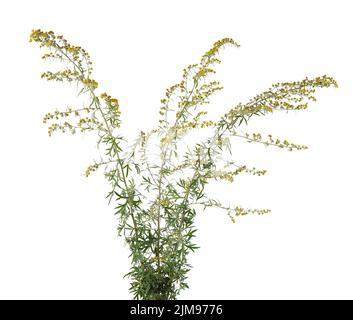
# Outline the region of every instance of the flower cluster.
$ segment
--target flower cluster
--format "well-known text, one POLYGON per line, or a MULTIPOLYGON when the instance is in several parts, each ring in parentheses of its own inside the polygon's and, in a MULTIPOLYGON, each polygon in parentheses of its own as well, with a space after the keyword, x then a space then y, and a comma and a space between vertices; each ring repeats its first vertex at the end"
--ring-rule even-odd
POLYGON ((120 122, 121 124, 120 117, 121 113, 119 107, 118 99, 112 97, 106 93, 102 93, 100 96, 103 101, 106 108, 105 109, 105 117, 107 122, 108 122, 112 129, 114 129, 120 127, 120 122))
POLYGON ((86 87, 92 90, 96 90, 94 89, 98 88, 98 84, 97 81, 96 81, 92 79, 86 78, 88 79, 82 79, 82 82, 85 86, 86 87))
POLYGON ((98 169, 100 165, 98 163, 94 163, 94 164, 88 166, 85 172, 86 177, 90 176, 91 173, 97 171, 97 169, 98 169))
POLYGON ((78 131, 92 131, 96 130, 106 132, 105 123, 109 122, 109 125, 113 127, 119 127, 120 123, 120 113, 118 100, 104 93, 100 97, 96 96, 95 91, 98 87, 98 82, 91 77, 92 71, 92 63, 89 55, 85 49, 71 44, 61 36, 55 35, 53 31, 45 32, 38 29, 31 32, 30 41, 38 43, 40 47, 44 47, 50 50, 41 57, 44 59, 55 59, 66 64, 66 68, 55 72, 49 71, 42 73, 41 77, 49 81, 72 82, 76 82, 82 86, 80 93, 89 93, 91 101, 88 105, 77 109, 68 108, 63 111, 55 110, 54 112, 46 114, 43 119, 43 123, 49 123, 48 132, 50 136, 56 131, 76 133, 78 131))
POLYGON ((235 223, 235 218, 241 216, 243 216, 251 214, 263 215, 271 212, 271 210, 269 209, 260 209, 244 208, 240 206, 237 206, 233 208, 228 208, 227 213, 233 223, 235 223))
POLYGON ((111 96, 106 93, 102 93, 100 96, 104 101, 104 102, 112 108, 118 110, 119 104, 117 99, 116 98, 112 98, 111 96))
POLYGON ((56 72, 52 73, 54 72, 49 71, 42 73, 41 77, 44 78, 49 81, 62 81, 60 82, 66 81, 70 82, 74 81, 78 81, 80 78, 80 73, 76 70, 64 69, 66 70, 56 72))
POLYGON ((209 65, 215 63, 220 63, 220 59, 219 61, 216 57, 220 50, 221 49, 228 45, 237 47, 241 46, 235 41, 231 38, 223 38, 223 39, 216 41, 213 45, 210 50, 209 50, 203 55, 201 59, 201 63, 207 67, 209 65))
POLYGON ((286 140, 281 140, 277 138, 272 138, 274 137, 270 134, 267 135, 267 138, 265 138, 259 133, 251 133, 253 134, 239 132, 232 130, 228 132, 230 136, 241 138, 245 139, 247 142, 252 143, 254 142, 262 144, 266 146, 274 146, 283 149, 287 149, 288 151, 309 149, 308 148, 308 146, 300 144, 291 143, 286 140))
POLYGON ((231 220, 234 224, 236 222, 236 218, 240 216, 245 216, 250 214, 263 215, 271 212, 271 210, 269 209, 243 208, 245 207, 239 206, 225 206, 220 202, 217 200, 207 198, 208 199, 201 204, 206 208, 209 207, 215 207, 224 210, 227 214, 227 215, 231 220))
POLYGON ((40 47, 46 47, 51 51, 46 53, 41 58, 46 59, 51 58, 63 62, 67 62, 71 65, 71 69, 67 69, 56 72, 43 72, 42 77, 48 80, 63 81, 65 80, 70 81, 76 81, 83 84, 87 88, 95 89, 98 85, 97 82, 90 78, 92 71, 92 61, 87 51, 79 46, 71 45, 63 36, 57 35, 52 31, 45 32, 39 29, 36 29, 31 32, 29 41, 38 43, 40 47))
POLYGON ((307 109, 309 101, 316 101, 315 93, 317 88, 337 87, 337 81, 331 77, 324 75, 324 76, 311 79, 306 78, 301 81, 276 83, 267 90, 262 93, 255 96, 247 104, 240 103, 226 113, 219 121, 218 126, 222 128, 226 127, 228 129, 238 127, 244 120, 245 124, 253 115, 262 115, 273 112, 276 110, 284 110, 286 111, 307 109))
MULTIPOLYGON (((212 80, 208 82, 206 81, 209 76, 216 73, 212 66, 221 62, 217 57, 221 49, 228 45, 236 47, 240 46, 232 39, 225 38, 214 43, 211 49, 206 52, 202 57, 199 63, 189 65, 183 70, 181 82, 173 85, 166 90, 165 97, 161 101, 160 113, 161 117, 159 121, 161 128, 166 132, 169 128, 177 130, 186 125, 194 128, 199 125, 192 126, 188 118, 192 115, 191 108, 195 109, 210 103, 211 96, 223 89, 219 82, 212 80), (175 112, 175 117, 169 117, 168 114, 175 112)), ((211 125, 212 122, 205 122, 201 128, 211 125)), ((162 141, 169 140, 166 136, 162 141)))
POLYGON ((227 181, 232 183, 234 180, 235 176, 236 176, 244 172, 252 174, 252 175, 261 176, 266 174, 267 170, 258 170, 255 168, 249 168, 245 165, 238 166, 237 170, 227 171, 221 170, 217 170, 210 172, 206 176, 206 178, 218 179, 227 181))

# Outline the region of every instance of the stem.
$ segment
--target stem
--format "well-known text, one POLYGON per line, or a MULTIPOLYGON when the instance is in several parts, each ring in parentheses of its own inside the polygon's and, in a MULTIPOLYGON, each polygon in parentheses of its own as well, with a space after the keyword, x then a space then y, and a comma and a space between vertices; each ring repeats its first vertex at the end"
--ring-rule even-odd
MULTIPOLYGON (((199 172, 196 168, 192 177, 188 188, 184 196, 182 203, 182 205, 185 205, 188 200, 190 194, 191 186, 192 182, 194 181, 199 173, 199 172)), ((182 227, 184 220, 186 211, 184 210, 180 218, 180 222, 179 226, 177 230, 179 241, 177 244, 175 249, 177 249, 178 244, 181 242, 181 238, 182 227)), ((209 151, 214 144, 215 139, 216 141, 216 137, 220 136, 224 134, 224 130, 222 133, 219 133, 219 129, 217 127, 217 129, 208 148, 209 151)), ((208 152, 205 152, 202 159, 200 160, 201 162, 205 159, 208 152)), ((178 216, 177 221, 179 217, 180 216, 178 216)))
MULTIPOLYGON (((110 128, 100 104, 98 97, 95 95, 94 91, 90 86, 89 90, 91 95, 92 101, 98 109, 104 121, 106 128, 107 131, 110 138, 114 139, 111 128, 110 128)), ((129 194, 129 190, 126 179, 125 173, 123 169, 122 162, 118 152, 116 152, 117 160, 118 164, 120 168, 122 178, 126 191, 128 195, 128 202, 131 208, 131 210, 133 207, 131 201, 131 195, 129 194)), ((82 76, 83 77, 85 77, 84 70, 73 60, 64 52, 63 48, 58 45, 56 45, 57 48, 68 60, 70 62, 74 65, 74 67, 78 69, 82 76)), ((134 225, 135 233, 136 238, 138 234, 137 222, 136 224, 136 222, 133 211, 132 209, 131 211, 131 217, 134 225)))
MULTIPOLYGON (((161 207, 160 203, 162 194, 162 189, 163 171, 165 164, 166 160, 166 156, 170 142, 167 142, 164 149, 164 152, 162 152, 162 161, 161 166, 159 171, 158 190, 157 200, 158 202, 157 226, 157 245, 156 252, 157 264, 159 270, 160 268, 160 240, 161 232, 160 228, 161 214, 161 207)), ((175 128, 183 113, 186 109, 187 108, 187 104, 186 104, 176 118, 175 122, 171 128, 175 130, 175 128)), ((198 79, 194 79, 194 82, 193 87, 188 96, 186 99, 186 103, 187 103, 191 96, 198 84, 198 79)))

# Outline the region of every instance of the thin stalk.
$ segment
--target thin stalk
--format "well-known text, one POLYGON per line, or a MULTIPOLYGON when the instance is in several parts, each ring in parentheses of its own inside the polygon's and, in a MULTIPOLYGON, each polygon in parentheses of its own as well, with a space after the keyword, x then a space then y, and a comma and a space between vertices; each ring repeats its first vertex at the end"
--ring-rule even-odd
MULTIPOLYGON (((161 232, 160 228, 161 216, 161 207, 160 203, 162 194, 162 189, 163 171, 165 164, 166 160, 166 156, 170 142, 167 142, 164 148, 164 152, 162 152, 162 161, 161 166, 159 172, 158 189, 157 202, 158 200, 157 227, 157 245, 156 252, 157 264, 159 270, 160 268, 160 240, 161 232)), ((171 128, 175 130, 175 128, 183 113, 186 109, 188 105, 185 105, 178 116, 176 118, 175 122, 171 128)), ((198 84, 198 79, 194 79, 194 82, 193 87, 188 96, 186 99, 186 103, 189 100, 192 94, 196 88, 198 84)))

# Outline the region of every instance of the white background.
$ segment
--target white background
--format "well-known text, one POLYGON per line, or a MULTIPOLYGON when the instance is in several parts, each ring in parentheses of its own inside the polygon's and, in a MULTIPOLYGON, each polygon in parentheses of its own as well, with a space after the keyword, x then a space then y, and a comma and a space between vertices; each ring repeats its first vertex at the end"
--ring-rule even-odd
POLYGON ((199 250, 190 257, 194 268, 189 275, 190 290, 182 292, 181 299, 280 299, 353 298, 353 266, 352 156, 353 76, 353 25, 351 1, 220 1, 87 1, 12 1, 0 3, 0 77, 1 109, 0 142, 0 299, 129 299, 128 280, 121 277, 129 270, 128 251, 116 234, 116 220, 105 200, 108 187, 100 172, 88 179, 84 177, 85 168, 97 155, 92 139, 83 136, 57 135, 50 139, 41 121, 44 114, 52 109, 75 105, 75 88, 42 81, 39 76, 47 67, 39 58, 43 52, 27 41, 32 28, 51 30, 64 35, 71 42, 88 49, 94 62, 95 76, 102 89, 119 98, 125 130, 132 136, 139 131, 151 128, 157 122, 159 103, 166 87, 179 81, 182 69, 199 58, 215 41, 224 37, 232 37, 242 45, 239 49, 230 48, 220 54, 223 62, 217 69, 225 90, 217 95, 210 109, 221 114, 238 102, 244 101, 279 81, 294 81, 326 74, 334 76, 339 84, 339 89, 322 89, 318 94, 318 101, 307 111, 287 114, 281 113, 254 121, 252 129, 309 145, 309 150, 292 153, 239 142, 234 154, 236 160, 268 169, 269 173, 264 177, 243 176, 232 185, 217 184, 214 191, 218 197, 231 203, 254 207, 270 207, 274 212, 265 216, 248 216, 231 223, 225 213, 214 210, 200 212, 197 221, 199 250))

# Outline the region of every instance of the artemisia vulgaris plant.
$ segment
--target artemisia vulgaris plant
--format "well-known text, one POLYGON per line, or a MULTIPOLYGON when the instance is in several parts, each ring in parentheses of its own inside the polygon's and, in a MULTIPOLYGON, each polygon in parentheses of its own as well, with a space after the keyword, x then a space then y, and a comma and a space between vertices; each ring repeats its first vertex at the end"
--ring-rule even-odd
POLYGON ((238 103, 217 120, 208 120, 206 108, 212 96, 223 88, 219 82, 214 80, 215 66, 220 63, 219 56, 220 50, 228 46, 239 47, 232 38, 224 38, 214 43, 210 50, 204 53, 198 62, 190 65, 183 70, 181 81, 167 88, 160 102, 159 119, 153 131, 137 133, 137 140, 127 143, 119 129, 121 122, 121 111, 118 100, 105 92, 99 92, 97 81, 92 78, 92 63, 89 54, 82 47, 71 45, 67 40, 51 31, 32 30, 30 41, 35 42, 47 50, 42 59, 61 61, 64 69, 54 72, 44 72, 41 77, 51 81, 76 83, 80 94, 87 96, 87 102, 83 107, 51 112, 44 115, 44 123, 48 124, 49 136, 58 131, 72 133, 94 131, 97 135, 101 159, 91 164, 86 171, 87 176, 101 168, 111 187, 107 198, 115 203, 115 213, 118 219, 118 231, 131 250, 131 270, 127 275, 131 281, 130 291, 135 299, 176 299, 182 289, 188 288, 187 275, 191 267, 188 263, 188 254, 198 248, 195 242, 196 230, 194 222, 197 210, 214 207, 224 210, 233 222, 239 216, 269 213, 268 209, 245 208, 239 205, 227 206, 205 193, 205 186, 213 180, 233 181, 237 175, 244 173, 261 176, 267 172, 237 163, 231 156, 233 138, 243 139, 249 142, 290 150, 302 150, 308 147, 258 133, 246 133, 242 129, 254 115, 261 116, 279 111, 305 110, 310 101, 316 101, 315 93, 318 88, 337 87, 336 80, 326 75, 310 79, 306 78, 300 81, 277 83, 245 103, 238 103), (206 137, 194 143, 188 137, 192 133, 207 132, 206 137), (158 157, 153 157, 157 150, 158 157))

